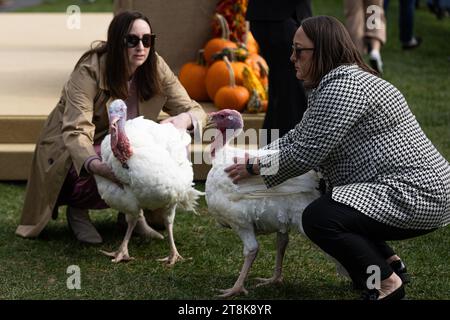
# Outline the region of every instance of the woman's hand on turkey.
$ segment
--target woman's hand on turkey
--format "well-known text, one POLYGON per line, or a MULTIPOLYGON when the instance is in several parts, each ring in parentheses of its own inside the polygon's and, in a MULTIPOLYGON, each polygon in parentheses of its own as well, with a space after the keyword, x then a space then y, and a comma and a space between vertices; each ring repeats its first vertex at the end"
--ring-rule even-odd
POLYGON ((117 178, 114 174, 109 165, 106 164, 97 159, 93 159, 89 164, 89 171, 94 174, 101 176, 115 183, 121 188, 123 189, 123 185, 117 178))
POLYGON ((249 177, 250 175, 246 168, 246 164, 248 157, 248 153, 247 155, 246 153, 244 158, 235 157, 233 158, 234 164, 224 169, 225 172, 228 173, 228 177, 233 180, 231 181, 235 184, 236 184, 241 180, 249 177))
POLYGON ((161 124, 168 123, 172 123, 176 128, 184 130, 188 130, 192 129, 193 125, 191 117, 188 113, 184 112, 185 113, 181 113, 176 116, 170 117, 165 119, 160 122, 161 124))

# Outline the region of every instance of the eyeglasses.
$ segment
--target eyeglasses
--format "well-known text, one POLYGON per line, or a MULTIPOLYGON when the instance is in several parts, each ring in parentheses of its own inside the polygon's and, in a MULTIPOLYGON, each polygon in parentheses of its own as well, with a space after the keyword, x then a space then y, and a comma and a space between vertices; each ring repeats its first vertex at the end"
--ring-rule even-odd
POLYGON ((155 34, 144 34, 141 39, 137 36, 132 34, 128 34, 124 39, 124 43, 127 47, 128 48, 132 48, 136 47, 139 43, 141 40, 143 45, 146 48, 153 47, 154 45, 155 40, 156 36, 155 34))
POLYGON ((296 60, 300 60, 301 55, 302 51, 309 50, 314 50, 314 48, 303 48, 297 47, 294 45, 292 45, 293 53, 295 54, 295 58, 296 60))

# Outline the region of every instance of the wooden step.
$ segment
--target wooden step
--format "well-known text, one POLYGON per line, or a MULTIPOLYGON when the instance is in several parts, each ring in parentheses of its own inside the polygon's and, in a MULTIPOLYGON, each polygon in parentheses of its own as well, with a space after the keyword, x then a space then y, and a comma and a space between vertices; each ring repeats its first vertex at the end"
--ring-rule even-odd
MULTIPOLYGON (((0 143, 35 143, 46 120, 47 116, 41 115, 0 115, 0 143)), ((244 113, 243 116, 245 126, 245 130, 250 128, 255 129, 261 128, 265 113, 251 114, 244 113)), ((201 104, 206 112, 214 112, 218 110, 212 103, 206 102, 201 104)), ((168 114, 162 112, 159 117, 160 121, 168 116, 168 114)))
MULTIPOLYGON (((0 144, 0 181, 27 180, 31 164, 35 146, 35 144, 0 144)), ((190 158, 193 163, 194 175, 194 179, 197 181, 201 181, 206 180, 207 175, 211 167, 210 162, 209 153, 207 148, 208 144, 192 144, 190 147, 190 158)), ((251 145, 247 147, 254 149, 257 145, 251 145)), ((239 147, 244 148, 244 146, 236 146, 239 147)))
POLYGON ((34 144, 0 144, 0 180, 27 180, 32 160, 32 158, 35 146, 34 144))
POLYGON ((35 143, 38 137, 46 119, 46 117, 40 116, 0 116, 0 143, 13 143, 11 144, 20 143, 35 143))

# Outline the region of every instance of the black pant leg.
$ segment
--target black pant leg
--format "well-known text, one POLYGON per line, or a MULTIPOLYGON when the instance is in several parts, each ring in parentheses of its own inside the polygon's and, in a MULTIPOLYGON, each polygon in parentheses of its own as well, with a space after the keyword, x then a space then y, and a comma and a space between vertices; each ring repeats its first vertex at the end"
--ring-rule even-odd
POLYGON ((326 194, 309 205, 303 213, 303 227, 307 236, 323 250, 335 258, 346 268, 353 280, 359 284, 365 285, 365 281, 369 275, 366 271, 368 267, 374 265, 380 268, 381 281, 387 278, 392 274, 392 270, 386 262, 386 255, 391 254, 389 246, 383 241, 390 240, 399 240, 414 237, 428 233, 434 230, 421 230, 403 229, 386 225, 371 218, 351 207, 337 202, 331 199, 331 194, 326 194))
POLYGON ((382 241, 373 240, 374 245, 376 246, 378 251, 384 258, 386 260, 392 256, 395 255, 395 251, 385 242, 387 241, 382 241))

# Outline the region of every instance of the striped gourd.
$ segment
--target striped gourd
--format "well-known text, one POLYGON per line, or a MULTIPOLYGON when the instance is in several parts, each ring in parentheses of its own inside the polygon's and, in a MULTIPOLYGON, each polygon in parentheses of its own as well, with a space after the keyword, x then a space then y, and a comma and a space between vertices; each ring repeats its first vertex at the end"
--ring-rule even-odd
POLYGON ((261 100, 267 100, 268 96, 266 91, 264 87, 261 83, 261 82, 251 68, 245 66, 242 72, 243 78, 243 85, 250 91, 248 92, 253 92, 253 90, 256 90, 261 100))

